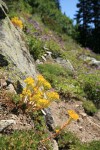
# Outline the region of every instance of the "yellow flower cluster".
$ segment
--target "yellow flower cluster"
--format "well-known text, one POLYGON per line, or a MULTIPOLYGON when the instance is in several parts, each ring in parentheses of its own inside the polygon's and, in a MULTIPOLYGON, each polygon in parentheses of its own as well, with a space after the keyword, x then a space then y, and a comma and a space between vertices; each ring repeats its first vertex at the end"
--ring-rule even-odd
POLYGON ((49 106, 49 100, 45 99, 39 99, 38 102, 38 104, 37 104, 40 109, 42 105, 43 109, 44 108, 49 106))
POLYGON ((31 96, 31 91, 29 89, 25 88, 24 87, 22 94, 23 95, 31 96))
POLYGON ((29 109, 31 108, 31 110, 28 111, 36 110, 41 109, 42 109, 49 106, 50 104, 53 100, 59 99, 59 95, 55 92, 50 90, 51 86, 49 82, 45 80, 43 76, 42 75, 38 75, 37 80, 35 80, 31 77, 26 78, 24 81, 26 83, 26 87, 23 90, 21 96, 20 94, 21 100, 22 102, 26 104, 28 110, 29 109), (31 107, 30 106, 31 104, 31 107))
POLYGON ((13 17, 11 20, 12 23, 16 26, 22 29, 23 29, 23 24, 21 20, 17 17, 13 17))
POLYGON ((28 85, 30 85, 34 87, 34 79, 31 77, 29 77, 25 79, 24 82, 28 85))
POLYGON ((56 99, 54 100, 59 99, 59 97, 58 93, 52 91, 50 92, 46 92, 47 98, 52 101, 52 100, 56 99))
POLYGON ((57 129, 54 131, 58 134, 60 131, 61 130, 57 129))
POLYGON ((38 77, 37 77, 39 85, 42 86, 40 85, 44 86, 44 88, 50 89, 51 87, 50 83, 46 81, 42 75, 38 75, 38 77))
POLYGON ((78 120, 79 118, 78 114, 73 110, 68 110, 68 113, 70 117, 71 118, 75 120, 78 120))

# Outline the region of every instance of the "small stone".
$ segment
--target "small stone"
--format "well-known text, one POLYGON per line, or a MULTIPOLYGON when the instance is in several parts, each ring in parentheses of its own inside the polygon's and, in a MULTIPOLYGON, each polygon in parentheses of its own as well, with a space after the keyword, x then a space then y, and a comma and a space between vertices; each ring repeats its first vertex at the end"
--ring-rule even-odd
POLYGON ((52 53, 53 52, 48 51, 46 52, 50 57, 52 53))
POLYGON ((11 114, 10 118, 14 120, 17 120, 18 118, 16 115, 12 114, 11 114))
POLYGON ((81 105, 76 104, 75 107, 79 107, 81 105))
POLYGON ((85 113, 80 113, 80 115, 84 118, 88 115, 85 113))
POLYGON ((48 51, 49 49, 48 48, 44 46, 44 48, 43 46, 44 50, 48 51))
POLYGON ((5 79, 0 79, 0 84, 1 88, 8 86, 7 85, 7 81, 6 83, 5 79))
POLYGON ((82 131, 83 129, 82 125, 81 127, 80 125, 79 130, 82 131))
POLYGON ((77 122, 83 123, 83 119, 81 118, 79 118, 77 122))
POLYGON ((11 120, 1 120, 0 123, 0 133, 2 131, 9 126, 13 124, 17 124, 16 123, 14 120, 10 119, 11 120))
POLYGON ((16 92, 13 85, 11 84, 9 84, 7 88, 7 90, 9 90, 11 92, 16 94, 16 92))
POLYGON ((45 58, 47 55, 48 54, 44 54, 45 58))
POLYGON ((46 58, 43 56, 41 56, 44 61, 46 61, 46 58))
POLYGON ((38 58, 36 61, 36 64, 43 64, 43 62, 41 62, 38 58))
POLYGON ((53 150, 59 150, 58 145, 56 141, 57 140, 53 140, 53 150))

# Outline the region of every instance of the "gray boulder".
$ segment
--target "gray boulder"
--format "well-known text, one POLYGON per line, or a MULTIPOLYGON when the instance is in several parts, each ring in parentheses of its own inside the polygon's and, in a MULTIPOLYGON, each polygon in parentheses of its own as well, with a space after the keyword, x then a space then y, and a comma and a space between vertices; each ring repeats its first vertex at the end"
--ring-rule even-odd
POLYGON ((100 68, 100 61, 96 60, 95 58, 84 55, 81 55, 80 58, 81 59, 85 61, 86 63, 87 61, 89 65, 94 66, 100 68))
POLYGON ((75 71, 70 61, 68 60, 66 60, 60 57, 57 57, 55 60, 56 62, 66 69, 71 71, 74 72, 75 71))

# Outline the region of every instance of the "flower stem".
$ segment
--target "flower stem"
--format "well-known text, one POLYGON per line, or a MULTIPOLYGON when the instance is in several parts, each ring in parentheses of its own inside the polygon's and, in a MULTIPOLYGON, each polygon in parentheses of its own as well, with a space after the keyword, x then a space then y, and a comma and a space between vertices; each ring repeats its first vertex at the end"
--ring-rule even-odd
POLYGON ((59 131, 53 134, 49 137, 40 141, 42 143, 47 141, 51 139, 56 137, 67 125, 69 125, 72 120, 71 116, 66 123, 65 121, 65 123, 62 125, 62 127, 58 130, 59 131))

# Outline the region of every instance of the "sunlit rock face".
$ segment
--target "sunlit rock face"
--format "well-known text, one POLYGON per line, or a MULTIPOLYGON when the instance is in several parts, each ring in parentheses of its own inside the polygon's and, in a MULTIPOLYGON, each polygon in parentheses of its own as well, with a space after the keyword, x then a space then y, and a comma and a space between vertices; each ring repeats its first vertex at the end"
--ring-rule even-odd
POLYGON ((27 45, 25 41, 25 37, 23 32, 19 29, 16 29, 7 16, 7 15, 4 9, 2 10, 1 0, 0 1, 0 12, 3 12, 1 13, 0 14, 0 65, 1 67, 5 66, 9 66, 10 63, 10 74, 12 71, 12 75, 10 76, 15 77, 17 75, 21 78, 29 76, 36 76, 36 72, 35 65, 34 61, 29 52, 27 45))

